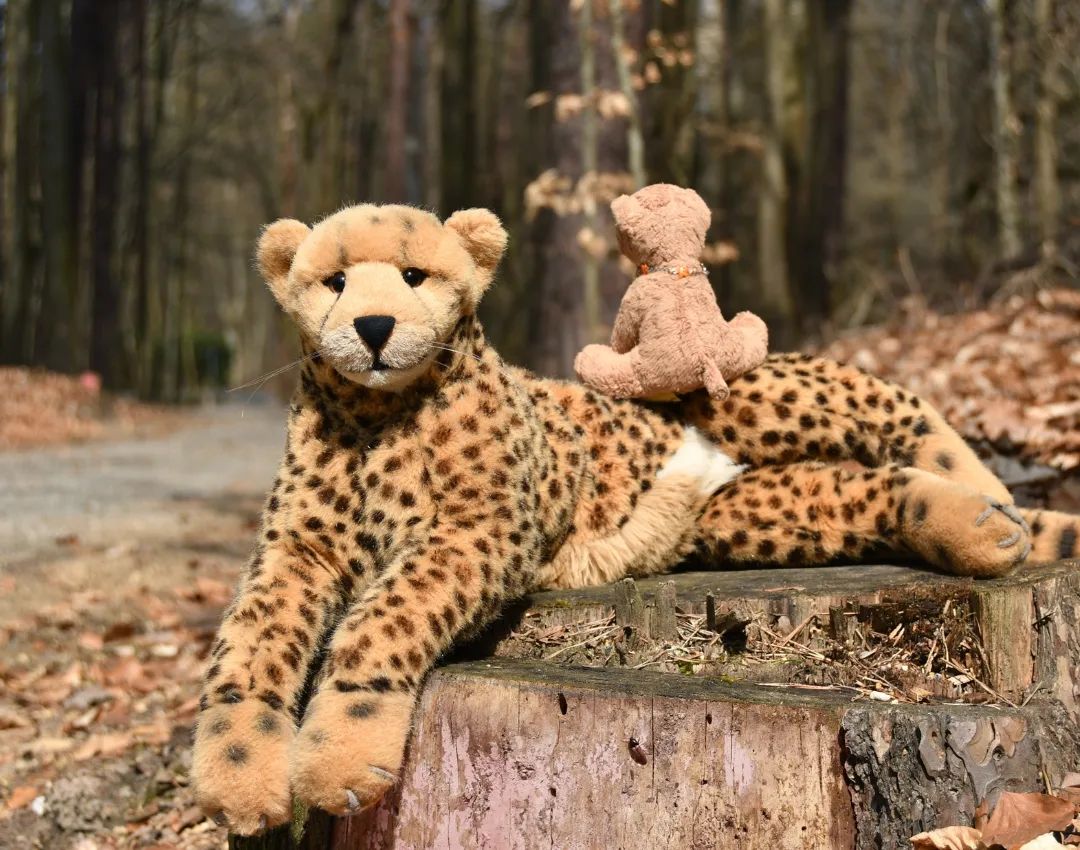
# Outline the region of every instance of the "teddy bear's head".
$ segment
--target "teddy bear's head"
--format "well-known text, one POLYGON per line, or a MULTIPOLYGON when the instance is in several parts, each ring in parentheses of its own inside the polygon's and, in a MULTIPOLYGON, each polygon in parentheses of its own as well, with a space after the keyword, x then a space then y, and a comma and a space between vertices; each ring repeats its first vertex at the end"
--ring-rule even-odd
POLYGON ((311 228, 296 220, 282 219, 265 228, 256 251, 259 268, 278 302, 298 326, 308 345, 343 376, 367 387, 399 391, 426 372, 462 316, 472 313, 491 281, 508 239, 496 215, 476 208, 455 213, 443 224, 432 214, 407 206, 359 205, 343 209, 311 228))
POLYGON ((623 195, 613 201, 611 207, 615 221, 619 245, 622 253, 636 264, 644 263, 652 266, 680 262, 695 262, 700 259, 711 217, 710 209, 695 191, 668 184, 654 184, 641 189, 629 196, 623 195))

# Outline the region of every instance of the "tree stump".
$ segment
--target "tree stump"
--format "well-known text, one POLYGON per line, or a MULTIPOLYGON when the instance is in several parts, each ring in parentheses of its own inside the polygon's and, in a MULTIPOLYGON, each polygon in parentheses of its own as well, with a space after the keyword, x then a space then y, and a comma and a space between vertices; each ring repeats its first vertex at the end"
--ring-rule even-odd
POLYGON ((422 696, 400 787, 375 809, 346 820, 314 814, 298 844, 284 832, 231 844, 244 850, 292 847, 323 850, 447 847, 536 848, 864 848, 905 845, 909 836, 941 825, 970 822, 977 804, 1006 790, 1038 790, 1080 766, 1074 672, 1080 659, 1080 576, 1075 565, 1058 565, 1006 579, 979 583, 908 568, 876 566, 664 576, 630 585, 538 594, 481 648, 488 656, 448 664, 431 675, 422 696), (847 688, 820 687, 635 669, 612 660, 608 666, 564 666, 547 659, 522 656, 521 624, 547 635, 553 626, 617 631, 631 620, 642 641, 635 658, 652 658, 654 647, 669 643, 672 586, 681 620, 706 614, 706 596, 711 594, 715 618, 749 618, 780 644, 791 634, 810 664, 831 665, 824 643, 835 630, 845 642, 872 628, 897 634, 945 605, 983 639, 987 687, 1011 702, 992 705, 882 703, 847 688))

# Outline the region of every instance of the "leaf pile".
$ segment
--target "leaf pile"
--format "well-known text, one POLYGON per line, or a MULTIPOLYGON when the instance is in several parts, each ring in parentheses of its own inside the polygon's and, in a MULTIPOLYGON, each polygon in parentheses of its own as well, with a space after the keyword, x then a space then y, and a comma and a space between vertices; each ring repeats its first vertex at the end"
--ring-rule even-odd
POLYGON ((125 399, 107 397, 101 392, 100 379, 93 373, 71 376, 41 370, 18 367, 0 367, 0 450, 16 449, 98 439, 119 433, 127 434, 166 427, 178 417, 177 412, 125 399))
POLYGON ((1014 296, 987 309, 953 315, 937 314, 915 298, 906 301, 895 321, 885 326, 861 329, 845 335, 825 347, 820 354, 854 364, 870 372, 905 385, 934 404, 966 438, 987 443, 998 452, 1041 463, 1066 472, 1080 468, 1080 292, 1064 289, 1041 291, 1032 297, 1014 296))
MULTIPOLYGON (((975 827, 952 826, 918 834, 911 838, 913 850, 1052 850, 1059 847, 1080 845, 1080 775, 1068 774, 1057 794, 1003 792, 989 817, 977 813, 975 827)), ((980 809, 985 810, 985 800, 980 809)))
POLYGON ((89 850, 144 847, 204 850, 223 847, 224 831, 202 817, 188 786, 191 728, 197 709, 198 684, 220 612, 232 593, 225 573, 221 578, 198 575, 168 594, 144 588, 123 595, 94 589, 76 594, 63 603, 50 605, 0 629, 0 845, 6 848, 68 846, 89 850))

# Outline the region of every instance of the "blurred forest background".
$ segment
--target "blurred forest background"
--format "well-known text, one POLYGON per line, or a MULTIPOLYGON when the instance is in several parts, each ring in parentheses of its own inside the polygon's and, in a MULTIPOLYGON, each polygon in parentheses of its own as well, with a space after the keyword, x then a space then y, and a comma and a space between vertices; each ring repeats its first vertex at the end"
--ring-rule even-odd
POLYGON ((0 0, 0 362, 98 373, 109 388, 177 401, 245 381, 287 361, 295 342, 251 266, 259 226, 283 215, 311 221, 346 204, 365 200, 419 204, 444 215, 466 206, 489 206, 503 217, 513 238, 499 281, 484 305, 490 336, 508 358, 551 374, 567 374, 574 354, 587 341, 603 338, 629 278, 618 258, 607 207, 612 197, 650 181, 694 186, 714 209, 708 260, 723 310, 753 309, 770 321, 775 348, 815 344, 851 327, 888 318, 911 295, 941 309, 977 306, 1007 290, 1076 282, 1080 250, 1080 4, 1068 0, 166 0, 0 0))

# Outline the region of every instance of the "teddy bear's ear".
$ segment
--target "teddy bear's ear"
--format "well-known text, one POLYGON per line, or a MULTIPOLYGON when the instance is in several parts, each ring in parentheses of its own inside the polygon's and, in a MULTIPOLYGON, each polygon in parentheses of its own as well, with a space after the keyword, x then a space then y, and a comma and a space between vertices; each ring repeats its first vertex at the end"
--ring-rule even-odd
POLYGON ((469 209, 456 212, 446 220, 445 226, 455 232, 483 275, 483 286, 486 288, 490 281, 507 245, 508 235, 497 216, 486 209, 469 209))
POLYGON ((616 220, 623 220, 631 214, 635 205, 634 199, 630 196, 624 194, 614 199, 611 203, 612 214, 616 220))
POLYGON ((265 227, 258 243, 256 257, 260 272, 276 297, 280 300, 284 293, 284 285, 297 250, 310 233, 310 228, 301 222, 291 219, 281 219, 265 227))

